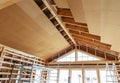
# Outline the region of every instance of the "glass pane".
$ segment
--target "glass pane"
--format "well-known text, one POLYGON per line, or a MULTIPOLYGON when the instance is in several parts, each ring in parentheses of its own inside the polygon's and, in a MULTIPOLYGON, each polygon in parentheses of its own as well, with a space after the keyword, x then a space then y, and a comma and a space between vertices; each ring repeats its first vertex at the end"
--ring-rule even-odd
POLYGON ((40 83, 41 73, 42 70, 36 70, 35 81, 34 83, 40 83))
POLYGON ((97 74, 96 70, 85 70, 85 83, 98 83, 97 74))
POLYGON ((57 83, 57 69, 54 69, 50 71, 49 74, 50 74, 49 77, 49 83, 57 83))
POLYGON ((72 70, 71 83, 82 83, 82 71, 80 70, 72 70))
POLYGON ((90 61, 97 60, 101 60, 95 57, 82 52, 78 51, 78 61, 90 61))
POLYGON ((100 79, 101 83, 106 83, 106 70, 100 70, 100 79))
POLYGON ((59 62, 70 62, 68 61, 72 62, 70 61, 75 61, 75 52, 74 52, 70 54, 56 61, 59 62))
POLYGON ((59 77, 59 83, 68 83, 69 71, 67 70, 60 70, 59 77))

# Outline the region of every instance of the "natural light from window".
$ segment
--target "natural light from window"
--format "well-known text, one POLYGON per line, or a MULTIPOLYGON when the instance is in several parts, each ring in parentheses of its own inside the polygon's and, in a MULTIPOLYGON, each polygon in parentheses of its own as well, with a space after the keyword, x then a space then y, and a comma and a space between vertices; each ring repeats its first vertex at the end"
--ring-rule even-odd
POLYGON ((71 83, 82 83, 82 70, 72 70, 71 83))
POLYGON ((85 83, 98 83, 97 72, 96 70, 85 70, 85 83))
POLYGON ((50 74, 49 77, 49 83, 57 83, 57 69, 53 69, 48 73, 50 74))
POLYGON ((66 62, 64 61, 68 62, 71 61, 71 62, 75 61, 75 52, 71 53, 68 55, 58 60, 58 62, 66 62))
POLYGON ((74 62, 76 58, 77 61, 97 61, 101 59, 96 57, 95 57, 89 54, 83 52, 77 51, 76 53, 74 52, 70 53, 67 55, 57 60, 57 62, 74 62), (75 56, 75 54, 76 54, 76 55, 75 56))
POLYGON ((95 60, 93 61, 99 60, 101 60, 97 58, 87 54, 82 52, 78 51, 78 61, 91 61, 95 60))
POLYGON ((59 83, 68 83, 69 71, 70 70, 60 70, 59 75, 59 83))

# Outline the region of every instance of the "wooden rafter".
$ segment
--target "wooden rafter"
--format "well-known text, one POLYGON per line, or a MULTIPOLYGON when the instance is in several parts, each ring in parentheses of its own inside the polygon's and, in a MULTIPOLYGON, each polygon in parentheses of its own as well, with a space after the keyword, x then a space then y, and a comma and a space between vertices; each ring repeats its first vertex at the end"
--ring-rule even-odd
POLYGON ((75 49, 75 48, 74 44, 73 46, 71 46, 57 53, 53 56, 47 59, 48 62, 51 62, 57 59, 67 53, 75 49))
POLYGON ((84 39, 79 38, 74 36, 74 40, 75 39, 77 43, 81 43, 85 45, 87 45, 91 47, 93 47, 97 49, 101 49, 102 51, 109 50, 110 50, 110 46, 105 45, 97 42, 91 41, 84 39))
POLYGON ((70 17, 72 18, 66 17, 61 17, 63 22, 66 22, 64 23, 74 25, 78 26, 87 27, 87 24, 85 23, 81 23, 75 22, 74 18, 70 17))
MULTIPOLYGON (((111 45, 102 43, 100 41, 101 37, 93 34, 90 34, 88 30, 87 25, 86 23, 82 23, 76 22, 75 21, 70 10, 71 9, 63 8, 57 8, 57 7, 53 1, 55 0, 50 0, 50 4, 53 5, 55 5, 56 8, 54 9, 57 11, 57 15, 61 16, 62 22, 64 22, 69 31, 73 36, 74 37, 75 37, 74 35, 80 36, 79 38, 80 40, 82 36, 82 40, 87 41, 87 43, 76 41, 80 43, 76 44, 81 46, 77 46, 79 47, 77 48, 76 45, 71 48, 71 47, 68 48, 63 50, 60 52, 59 52, 52 57, 48 58, 48 60, 46 61, 50 62, 58 58, 66 53, 72 49, 73 49, 73 47, 78 49, 86 52, 91 53, 96 56, 99 56, 103 58, 108 58, 106 59, 105 60, 109 59, 107 60, 115 60, 115 59, 119 53, 114 51, 110 50, 111 45), (87 48, 84 51, 83 49, 85 48, 81 48, 82 46, 87 48), (92 42, 88 45, 86 44, 90 42, 92 42), (93 45, 90 44, 92 43, 93 45), (96 45, 97 43, 97 47, 96 45)), ((53 22, 59 31, 61 32, 64 30, 60 28, 58 24, 54 23, 52 19, 54 18, 54 17, 45 13, 49 19, 53 22)), ((45 5, 44 7, 40 8, 44 11, 46 10, 46 9, 45 5), (44 8, 45 10, 43 10, 44 8)), ((68 40, 70 39, 66 36, 63 36, 68 40)), ((78 40, 78 36, 76 39, 78 40)))
POLYGON ((88 28, 80 26, 71 25, 69 24, 65 24, 66 26, 66 28, 73 30, 77 30, 83 32, 88 32, 88 28))
POLYGON ((66 8, 58 8, 58 10, 57 14, 61 16, 70 17, 72 17, 72 13, 71 13, 70 9, 66 8))
POLYGON ((95 35, 91 34, 78 31, 69 30, 70 33, 73 34, 80 35, 90 38, 94 40, 96 40, 100 41, 100 36, 95 35))

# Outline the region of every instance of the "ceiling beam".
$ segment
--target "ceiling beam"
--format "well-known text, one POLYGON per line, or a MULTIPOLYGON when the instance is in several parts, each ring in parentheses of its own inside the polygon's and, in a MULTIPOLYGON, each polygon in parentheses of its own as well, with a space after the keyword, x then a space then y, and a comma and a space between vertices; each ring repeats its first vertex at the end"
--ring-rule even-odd
POLYGON ((74 39, 78 42, 83 42, 87 45, 91 45, 92 46, 99 49, 100 48, 104 50, 110 50, 111 46, 111 45, 99 42, 94 41, 86 38, 74 35, 73 34, 74 39))
POLYGON ((66 8, 58 8, 57 11, 58 9, 57 13, 58 15, 68 17, 72 17, 72 13, 71 13, 70 9, 66 8))
POLYGON ((78 26, 68 24, 64 24, 66 25, 66 28, 74 30, 76 30, 84 32, 88 32, 88 28, 84 27, 78 26))
POLYGON ((100 36, 95 35, 88 33, 86 33, 78 31, 69 30, 70 33, 73 34, 80 35, 90 38, 94 40, 96 40, 100 41, 100 36))
POLYGON ((71 62, 52 62, 48 64, 54 64, 59 65, 57 64, 61 65, 59 64, 68 65, 68 67, 71 63, 71 65, 84 64, 106 64, 106 62, 111 63, 119 63, 119 62, 115 60, 110 60, 106 61, 100 60, 102 61, 83 61, 71 62))
POLYGON ((61 17, 63 22, 66 22, 64 23, 69 24, 78 26, 87 27, 87 24, 85 23, 75 22, 74 18, 65 17, 61 17))
POLYGON ((75 49, 75 48, 74 44, 73 46, 71 46, 57 53, 51 57, 50 57, 45 61, 50 62, 51 62, 55 60, 69 52, 75 49))
POLYGON ((76 40, 78 41, 78 44, 89 47, 90 48, 96 49, 97 50, 102 51, 106 53, 110 54, 114 56, 118 56, 119 54, 120 53, 112 50, 109 50, 101 48, 102 47, 96 48, 96 46, 94 45, 89 44, 91 43, 86 44, 86 42, 80 40, 76 40))

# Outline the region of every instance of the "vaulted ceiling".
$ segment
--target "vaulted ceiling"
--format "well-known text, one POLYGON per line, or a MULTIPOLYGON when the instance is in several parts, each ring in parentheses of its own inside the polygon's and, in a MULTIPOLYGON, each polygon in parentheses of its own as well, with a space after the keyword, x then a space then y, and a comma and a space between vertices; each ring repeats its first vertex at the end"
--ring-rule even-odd
POLYGON ((113 57, 113 55, 117 56, 119 51, 120 51, 120 44, 119 46, 120 39, 118 36, 120 35, 119 22, 118 18, 119 10, 117 7, 120 5, 116 5, 115 6, 116 2, 112 0, 60 0, 47 0, 51 2, 47 4, 46 0, 13 0, 15 4, 11 4, 10 0, 7 0, 3 2, 1 0, 0 11, 0 43, 1 43, 19 50, 47 59, 51 62, 51 59, 55 59, 64 54, 72 50, 78 48, 76 49, 82 50, 91 54, 105 58, 105 56, 110 57, 107 59, 112 60, 116 58, 117 57, 113 57), (53 9, 54 11, 51 10, 53 9))

